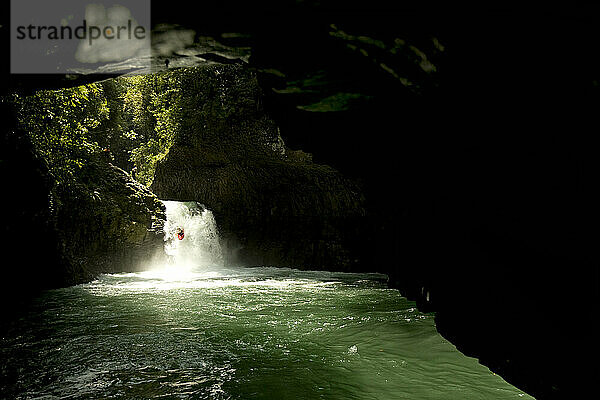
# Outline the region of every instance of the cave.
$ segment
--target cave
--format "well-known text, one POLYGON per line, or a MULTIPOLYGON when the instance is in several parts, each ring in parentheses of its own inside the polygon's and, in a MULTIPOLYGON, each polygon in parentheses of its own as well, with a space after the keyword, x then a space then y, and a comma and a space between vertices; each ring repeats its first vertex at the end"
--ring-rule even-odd
POLYGON ((575 7, 534 9, 514 6, 451 9, 384 2, 295 1, 206 4, 200 17, 184 2, 154 0, 141 12, 136 4, 83 6, 68 17, 45 16, 66 27, 83 14, 95 24, 123 23, 123 14, 151 32, 128 58, 109 59, 116 42, 109 38, 77 47, 78 37, 53 41, 39 62, 19 63, 15 45, 37 54, 35 38, 18 38, 18 18, 42 18, 39 10, 6 7, 0 27, 7 56, 2 65, 0 172, 4 182, 2 234, 3 263, 1 333, 1 391, 6 398, 152 398, 406 398, 415 399, 570 398, 592 386, 596 376, 598 275, 596 182, 599 168, 592 139, 600 97, 596 10, 575 7))

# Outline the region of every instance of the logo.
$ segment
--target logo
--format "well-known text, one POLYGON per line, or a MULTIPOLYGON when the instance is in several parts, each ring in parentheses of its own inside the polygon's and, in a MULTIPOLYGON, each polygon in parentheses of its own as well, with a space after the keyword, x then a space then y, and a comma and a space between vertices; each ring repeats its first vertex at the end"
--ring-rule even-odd
POLYGON ((90 2, 78 0, 11 0, 11 73, 18 74, 37 73, 41 74, 56 73, 120 73, 150 68, 151 43, 150 36, 150 0, 118 0, 118 3, 98 1, 90 2))

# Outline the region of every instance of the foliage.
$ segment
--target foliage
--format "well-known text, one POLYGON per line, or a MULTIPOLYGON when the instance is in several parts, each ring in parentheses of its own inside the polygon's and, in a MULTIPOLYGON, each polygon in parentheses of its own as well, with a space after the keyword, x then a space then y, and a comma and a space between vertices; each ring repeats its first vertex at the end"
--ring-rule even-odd
POLYGON ((137 181, 147 186, 152 183, 156 163, 166 156, 180 128, 183 115, 181 104, 182 71, 150 75, 122 77, 68 89, 40 91, 30 97, 15 97, 22 127, 30 136, 39 155, 46 160, 51 171, 59 183, 68 183, 74 181, 86 160, 104 153, 112 163, 131 173, 137 181))
POLYGON ((99 127, 109 116, 109 110, 102 88, 98 83, 72 88, 53 91, 49 90, 40 91, 29 97, 15 97, 20 122, 25 131, 29 134, 37 152, 47 163, 58 184, 72 182, 76 175, 88 158, 101 151, 101 147, 92 137, 93 130, 99 127))
POLYGON ((130 120, 132 136, 137 144, 131 152, 130 160, 134 166, 134 177, 142 184, 150 186, 153 180, 156 163, 166 156, 180 128, 183 115, 181 104, 182 99, 181 88, 181 73, 168 73, 143 76, 122 78, 123 83, 127 88, 123 98, 123 107, 130 120))

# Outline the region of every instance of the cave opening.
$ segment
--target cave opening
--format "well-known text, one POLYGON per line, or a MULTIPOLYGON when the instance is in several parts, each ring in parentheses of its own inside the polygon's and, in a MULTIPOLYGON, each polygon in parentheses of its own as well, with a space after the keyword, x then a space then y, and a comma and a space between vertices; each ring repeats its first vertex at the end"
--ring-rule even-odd
POLYGON ((23 302, 23 306, 4 309, 2 356, 10 361, 2 372, 2 392, 12 396, 146 397, 167 395, 233 398, 331 397, 416 398, 512 397, 562 398, 573 382, 587 382, 594 371, 582 366, 597 332, 597 255, 594 251, 595 155, 585 136, 598 100, 597 61, 578 64, 556 52, 558 47, 586 57, 593 47, 594 29, 581 14, 549 14, 536 18, 494 11, 475 21, 461 14, 450 22, 443 15, 410 11, 331 12, 301 4, 297 20, 284 13, 253 19, 220 15, 201 24, 166 7, 153 31, 154 48, 150 66, 142 74, 99 75, 11 76, 3 82, 0 175, 22 201, 3 196, 2 248, 21 257, 17 267, 6 269, 2 292, 7 304, 23 302), (84 366, 87 347, 95 351, 84 366), (23 229, 34 234, 22 241, 23 229), (22 347, 41 351, 24 354, 22 347))

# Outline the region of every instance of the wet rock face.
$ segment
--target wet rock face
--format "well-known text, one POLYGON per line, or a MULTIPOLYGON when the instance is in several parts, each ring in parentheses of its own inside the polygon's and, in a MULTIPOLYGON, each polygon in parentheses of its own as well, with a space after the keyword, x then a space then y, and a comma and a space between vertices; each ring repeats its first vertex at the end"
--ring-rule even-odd
POLYGON ((596 237, 597 207, 592 203, 597 157, 591 153, 587 126, 594 126, 592 108, 598 106, 598 60, 588 49, 596 46, 588 38, 594 26, 581 15, 556 15, 535 19, 491 12, 480 18, 444 18, 447 22, 425 13, 409 18, 423 25, 411 27, 380 15, 360 21, 335 21, 337 29, 324 22, 320 31, 279 27, 284 34, 265 38, 253 47, 253 57, 264 72, 265 105, 280 127, 286 143, 313 153, 315 160, 335 166, 341 172, 364 179, 368 213, 380 217, 380 259, 371 266, 390 275, 390 284, 418 303, 421 310, 435 311, 438 330, 468 355, 473 356, 514 385, 539 398, 566 398, 585 381, 593 379, 585 361, 598 326, 592 305, 598 300, 598 256, 590 239, 596 237), (569 57, 559 55, 556 48, 569 48, 585 55, 586 63, 576 64, 569 57), (541 68, 529 70, 521 61, 526 59, 541 68), (557 322, 565 314, 579 323, 557 322), (420 45, 428 40, 436 50, 420 45), (342 53, 336 43, 348 49, 342 53))
MULTIPOLYGON (((10 299, 12 295, 28 291, 28 288, 43 283, 51 285, 57 284, 58 279, 54 269, 62 261, 57 246, 57 237, 52 225, 49 193, 52 187, 52 180, 46 164, 34 155, 33 148, 25 135, 10 125, 14 121, 10 110, 3 103, 0 107, 2 114, 2 119, 6 124, 0 132, 0 178, 3 183, 3 191, 0 197, 0 206, 3 211, 2 224, 0 224, 0 250, 4 258, 2 271, 3 276, 0 282, 0 299, 10 299)), ((8 307, 1 312, 9 311, 8 307)))
POLYGON ((286 154, 277 126, 263 111, 260 88, 253 72, 244 66, 236 65, 210 65, 205 67, 198 67, 182 75, 181 87, 183 100, 180 106, 185 111, 176 138, 177 145, 196 149, 200 155, 214 163, 244 160, 248 158, 263 157, 280 159, 286 154))
MULTIPOLYGON (((13 196, 2 196, 2 207, 5 212, 0 241, 3 255, 13 260, 2 281, 2 296, 14 296, 18 298, 40 288, 58 287, 89 281, 101 273, 131 271, 140 268, 156 254, 161 255, 163 242, 161 229, 165 218, 164 206, 149 190, 138 184, 125 172, 101 159, 90 161, 77 181, 65 186, 57 185, 44 160, 38 158, 25 132, 14 128, 3 130, 0 157, 0 175, 7 186, 14 190, 13 196)), ((13 120, 10 110, 2 109, 7 121, 13 120)))
MULTIPOLYGON (((275 120, 287 145, 312 153, 315 160, 364 181, 367 210, 377 221, 359 236, 353 233, 362 203, 350 183, 334 171, 311 164, 311 157, 289 151, 269 151, 270 145, 279 142, 273 122, 264 116, 258 90, 247 73, 239 80, 222 68, 226 79, 218 82, 236 96, 225 96, 208 69, 204 78, 189 82, 189 115, 203 115, 188 122, 186 130, 156 171, 155 191, 165 198, 200 201, 214 210, 223 234, 242 243, 241 256, 258 264, 281 261, 327 268, 347 263, 353 254, 341 250, 369 246, 380 257, 366 268, 390 274, 391 284, 425 310, 436 311, 437 328, 466 354, 476 357, 505 379, 539 398, 566 398, 572 383, 581 387, 593 371, 581 358, 597 358, 590 350, 597 334, 598 258, 593 246, 596 213, 596 154, 577 133, 590 133, 588 117, 598 110, 598 64, 587 58, 595 47, 595 27, 564 13, 541 17, 537 10, 528 17, 516 9, 511 13, 480 17, 401 13, 357 14, 355 19, 315 14, 309 19, 269 16, 259 23, 242 15, 256 34, 249 63, 260 69, 266 109, 275 120), (329 202, 340 202, 337 215, 329 202), (571 55, 576 53, 585 61, 575 62, 571 55), (194 85, 206 91, 205 95, 197 93, 194 85)), ((159 13, 170 12, 176 22, 184 20, 201 30, 209 23, 222 30, 223 21, 216 18, 202 19, 169 1, 159 13)), ((190 51, 176 52, 169 67, 203 64, 202 54, 217 60, 219 49, 196 47, 190 51)), ((44 173, 29 177, 23 170, 35 171, 26 157, 8 169, 21 179, 40 183, 44 173)), ((38 204, 22 206, 21 211, 45 210, 47 198, 37 193, 38 204)), ((12 239, 19 226, 16 221, 6 232, 12 239)), ((28 213, 44 222, 46 213, 28 213)), ((163 58, 154 63, 163 68, 163 58)))
POLYGON ((136 271, 145 267, 155 258, 162 255, 163 238, 162 229, 165 218, 164 205, 147 189, 133 180, 126 172, 108 163, 100 161, 86 165, 80 181, 70 187, 55 190, 56 207, 55 224, 59 237, 59 242, 68 266, 63 281, 68 284, 78 283, 92 279, 99 273, 136 271))
POLYGON ((351 219, 359 219, 364 215, 363 198, 359 187, 330 167, 314 164, 306 154, 287 150, 275 124, 265 113, 262 106, 262 95, 255 74, 242 66, 222 65, 199 69, 183 82, 185 119, 175 141, 166 158, 157 165, 152 191, 162 198, 176 200, 193 200, 202 203, 214 212, 223 237, 239 246, 238 261, 244 264, 257 265, 272 264, 311 268, 351 269, 357 266, 357 255, 350 245, 357 240, 355 231, 346 229, 351 219))

